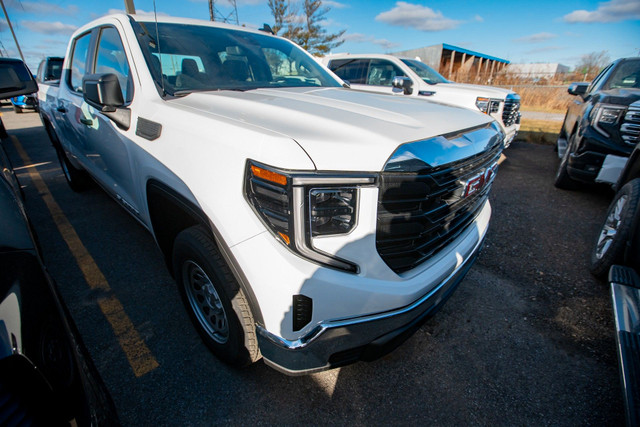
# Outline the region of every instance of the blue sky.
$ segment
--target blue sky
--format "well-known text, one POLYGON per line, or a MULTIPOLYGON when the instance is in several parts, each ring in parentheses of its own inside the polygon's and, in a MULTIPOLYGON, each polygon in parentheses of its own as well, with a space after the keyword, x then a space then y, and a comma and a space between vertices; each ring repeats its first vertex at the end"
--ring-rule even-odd
MULTIPOLYGON (((573 0, 503 1, 494 0, 438 1, 324 0, 323 4, 332 8, 326 16, 325 27, 330 32, 345 30, 345 43, 333 52, 372 53, 383 53, 410 49, 442 43, 446 43, 505 59, 515 63, 558 62, 573 67, 583 55, 594 52, 607 51, 611 59, 640 55, 640 0, 580 1, 573 0)), ((76 28, 97 17, 124 9, 124 0, 51 0, 40 2, 21 0, 3 0, 28 64, 34 70, 41 58, 52 55, 64 55, 69 36, 76 28)), ((191 18, 209 19, 208 0, 155 0, 158 13, 191 18)), ((250 27, 261 27, 263 23, 273 22, 266 0, 237 0, 239 22, 250 27)), ((11 56, 17 56, 17 51, 6 22, 3 18, 0 22, 0 51, 11 56)), ((153 0, 135 0, 136 10, 144 12, 153 11, 153 0)), ((231 9, 227 0, 215 0, 216 7, 223 14, 228 14, 231 9)))

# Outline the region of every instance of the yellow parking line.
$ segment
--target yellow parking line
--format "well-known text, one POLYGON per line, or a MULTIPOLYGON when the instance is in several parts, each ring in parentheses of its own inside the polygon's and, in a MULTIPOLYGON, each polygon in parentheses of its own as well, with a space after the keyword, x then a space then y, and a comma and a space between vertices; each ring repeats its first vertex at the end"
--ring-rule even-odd
POLYGON ((73 255, 84 276, 86 281, 91 288, 103 291, 109 295, 98 299, 98 305, 112 327, 121 347, 125 354, 136 377, 140 377, 157 368, 159 364, 151 353, 124 310, 122 304, 113 294, 107 280, 82 242, 74 229, 53 197, 47 186, 26 152, 16 137, 12 135, 11 137, 18 153, 27 167, 28 172, 32 181, 48 208, 58 229, 73 255))

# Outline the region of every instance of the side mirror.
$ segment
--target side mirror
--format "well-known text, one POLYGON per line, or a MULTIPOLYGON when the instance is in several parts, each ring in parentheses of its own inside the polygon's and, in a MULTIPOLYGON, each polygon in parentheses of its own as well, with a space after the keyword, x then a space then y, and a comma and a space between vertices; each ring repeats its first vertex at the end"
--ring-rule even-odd
POLYGON ((569 94, 576 96, 580 96, 585 95, 589 86, 589 83, 585 83, 577 82, 578 83, 573 83, 569 85, 568 90, 567 90, 569 94))
POLYGON ((124 100, 120 84, 117 75, 110 73, 105 74, 91 74, 83 77, 83 97, 85 102, 98 110, 114 122, 121 129, 128 130, 131 122, 131 111, 124 107, 124 100))
POLYGON ((399 76, 395 76, 392 81, 392 85, 394 88, 401 89, 405 95, 409 95, 412 94, 413 90, 412 88, 413 84, 410 78, 409 77, 399 76))
POLYGON ((0 99, 6 99, 22 95, 25 95, 37 92, 38 88, 37 84, 27 67, 22 60, 5 58, 0 58, 0 99))

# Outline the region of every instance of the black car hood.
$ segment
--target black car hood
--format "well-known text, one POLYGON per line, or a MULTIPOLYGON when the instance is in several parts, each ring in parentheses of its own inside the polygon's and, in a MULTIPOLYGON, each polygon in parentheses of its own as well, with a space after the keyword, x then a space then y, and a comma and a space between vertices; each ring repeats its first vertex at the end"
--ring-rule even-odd
POLYGON ((594 101, 604 103, 627 106, 636 101, 640 99, 640 89, 628 88, 618 88, 598 92, 594 97, 594 101))

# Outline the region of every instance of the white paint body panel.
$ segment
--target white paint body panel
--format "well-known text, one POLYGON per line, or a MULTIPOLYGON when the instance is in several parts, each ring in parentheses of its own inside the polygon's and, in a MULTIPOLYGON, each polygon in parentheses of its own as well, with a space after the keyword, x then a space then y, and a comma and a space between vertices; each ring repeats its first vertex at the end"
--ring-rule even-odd
MULTIPOLYGON (((423 295, 464 260, 486 232, 490 215, 488 203, 469 228, 437 256, 411 271, 398 276, 381 260, 375 247, 377 188, 364 188, 360 190, 358 227, 346 236, 313 240, 316 247, 358 263, 362 271, 356 275, 318 266, 296 255, 273 237, 244 198, 244 179, 247 159, 284 169, 302 171, 334 171, 379 172, 400 144, 487 124, 493 119, 478 112, 413 99, 361 92, 342 88, 316 88, 262 89, 244 92, 224 91, 193 93, 185 97, 163 100, 157 91, 127 16, 115 15, 101 18, 79 29, 71 38, 102 25, 114 25, 120 33, 134 78, 130 130, 122 130, 72 92, 65 82, 61 82, 58 102, 68 105, 75 102, 84 118, 95 120, 85 131, 96 142, 91 157, 87 156, 85 141, 70 137, 68 128, 55 124, 65 150, 77 164, 88 170, 107 192, 126 201, 136 212, 129 211, 153 233, 146 198, 147 182, 156 180, 169 187, 200 208, 207 217, 234 258, 255 294, 268 330, 287 339, 296 340, 321 320, 358 316, 405 306, 423 295), (290 320, 292 295, 303 291, 314 300, 313 321, 301 331, 293 333, 290 320), (139 117, 162 124, 161 137, 151 141, 136 135, 136 124, 139 117), (103 166, 115 159, 122 161, 118 166, 124 173, 114 180, 103 166)), ((162 17, 163 21, 193 23, 226 27, 226 25, 162 17)), ((73 125, 81 117, 66 117, 73 125)), ((65 59, 64 72, 68 72, 69 64, 65 59)))

